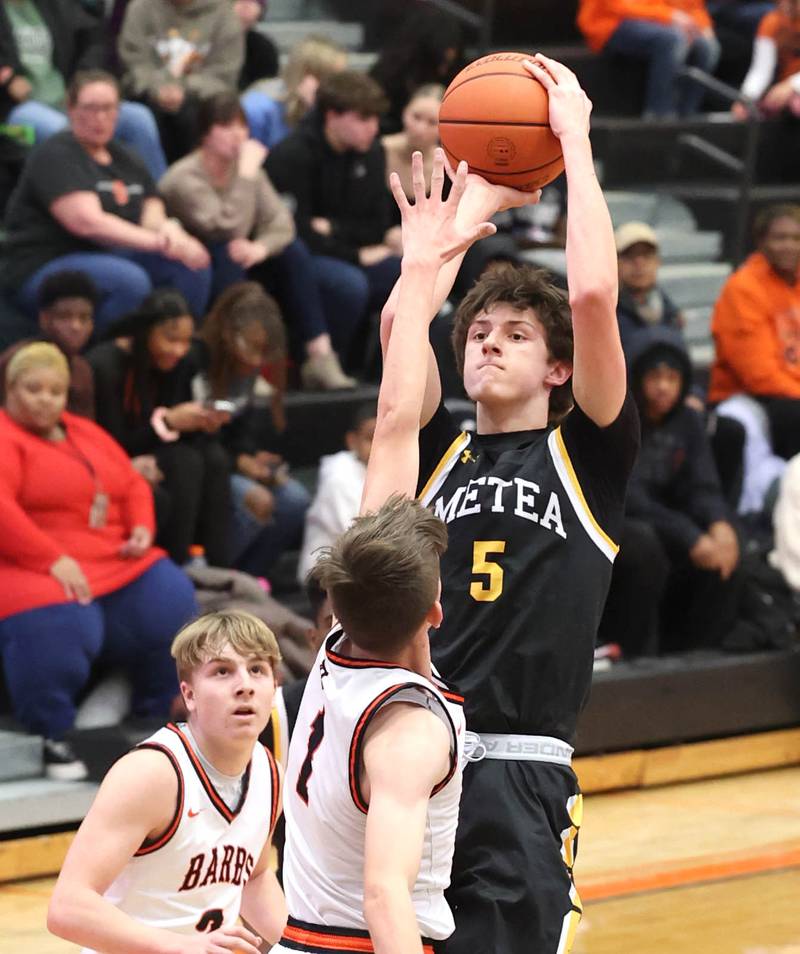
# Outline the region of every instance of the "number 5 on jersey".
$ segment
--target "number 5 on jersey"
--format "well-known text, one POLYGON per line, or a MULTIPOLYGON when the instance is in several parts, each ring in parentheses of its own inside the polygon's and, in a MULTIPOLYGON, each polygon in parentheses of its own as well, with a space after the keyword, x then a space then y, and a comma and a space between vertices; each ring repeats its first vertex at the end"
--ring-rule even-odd
POLYGON ((493 602, 501 595, 503 587, 504 570, 499 563, 489 557, 505 553, 506 541, 474 541, 472 574, 487 578, 483 580, 474 580, 470 586, 470 594, 473 599, 480 602, 493 602))
POLYGON ((307 754, 299 772, 296 787, 296 791, 305 804, 308 805, 309 799, 308 785, 313 769, 312 763, 314 755, 322 741, 324 734, 324 709, 321 709, 312 723, 309 737, 307 754))

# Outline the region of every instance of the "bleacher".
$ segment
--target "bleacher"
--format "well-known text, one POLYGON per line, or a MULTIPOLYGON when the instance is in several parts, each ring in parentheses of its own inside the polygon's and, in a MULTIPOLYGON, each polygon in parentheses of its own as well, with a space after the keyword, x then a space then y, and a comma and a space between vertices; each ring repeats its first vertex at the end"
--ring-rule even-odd
MULTIPOLYGON (((537 48, 563 59, 576 70, 596 105, 593 138, 598 168, 615 225, 635 219, 651 223, 659 237, 663 262, 659 280, 684 313, 692 358, 699 367, 707 367, 714 352, 709 330, 711 309, 721 286, 734 266, 742 197, 739 177, 698 152, 688 137, 701 137, 715 149, 741 156, 745 143, 745 128, 722 115, 652 126, 637 119, 637 65, 622 67, 587 53, 573 26, 575 2, 539 0, 534 17, 529 0, 508 0, 496 8, 492 48, 517 47, 516 37, 525 36, 527 49, 537 48)), ((622 662, 596 674, 593 694, 580 726, 577 755, 591 759, 592 774, 584 789, 593 790, 638 783, 623 770, 605 771, 597 759, 607 755, 703 744, 711 740, 731 740, 731 748, 707 766, 711 774, 748 768, 747 750, 758 751, 759 766, 800 761, 800 647, 792 650, 735 657, 711 652, 630 663, 622 662), (780 740, 759 747, 754 741, 758 733, 774 733, 780 740)), ((0 838, 49 835, 75 826, 87 811, 103 769, 137 737, 124 727, 75 734, 75 747, 91 768, 93 781, 72 784, 41 779, 41 742, 15 731, 7 716, 0 718, 0 838)), ((376 394, 374 386, 352 392, 319 394, 298 392, 288 395, 288 458, 295 470, 311 483, 320 456, 339 450, 353 406, 376 394)), ((366 29, 361 22, 343 22, 336 13, 342 6, 320 0, 271 0, 266 30, 283 51, 306 33, 324 34, 352 51, 354 65, 367 68, 375 53, 361 48, 366 29)), ((750 189, 745 218, 748 222, 757 208, 776 201, 800 201, 800 184, 777 183, 767 167, 750 189)), ((534 248, 523 251, 523 257, 565 278, 565 255, 560 248, 534 248)), ((55 869, 59 848, 32 868, 21 859, 0 864, 0 880, 55 869)), ((302 605, 289 561, 277 569, 277 596, 295 606, 302 605)), ((462 4, 474 13, 484 10, 483 0, 462 4)), ((479 36, 473 36, 470 54, 480 54, 479 36)), ((766 128, 762 135, 768 144, 772 131, 766 128)))

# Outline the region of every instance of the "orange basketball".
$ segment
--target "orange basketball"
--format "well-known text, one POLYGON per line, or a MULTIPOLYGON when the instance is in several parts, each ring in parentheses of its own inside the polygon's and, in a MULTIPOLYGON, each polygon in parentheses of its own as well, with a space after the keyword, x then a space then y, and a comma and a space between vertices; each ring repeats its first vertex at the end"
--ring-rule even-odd
POLYGON ((459 72, 448 87, 440 107, 439 132, 442 146, 453 167, 464 159, 472 170, 490 181, 524 191, 533 191, 552 181, 564 168, 560 143, 549 127, 548 95, 545 89, 522 65, 522 60, 531 59, 530 53, 498 52, 479 58, 459 72))

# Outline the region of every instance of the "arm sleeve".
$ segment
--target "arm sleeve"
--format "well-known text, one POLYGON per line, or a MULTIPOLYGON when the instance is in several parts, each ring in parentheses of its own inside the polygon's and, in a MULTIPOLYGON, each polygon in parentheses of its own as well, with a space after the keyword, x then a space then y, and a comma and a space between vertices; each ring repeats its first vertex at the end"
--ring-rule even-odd
POLYGON ((753 100, 757 100, 762 97, 773 80, 777 64, 777 48, 775 42, 771 37, 757 36, 754 42, 752 60, 747 74, 741 86, 741 94, 753 100))
POLYGON ((95 181, 89 177, 81 162, 76 161, 77 157, 75 150, 81 148, 69 140, 53 137, 31 152, 27 162, 27 170, 31 189, 42 208, 48 209, 55 200, 72 193, 86 191, 95 192, 95 181))
POLYGON ((295 238, 295 225, 291 214, 266 175, 262 173, 255 182, 257 207, 257 217, 253 239, 263 244, 267 250, 267 258, 275 255, 284 250, 295 238))
POLYGON ((442 402, 431 419, 420 431, 419 440, 420 463, 419 468, 419 477, 417 491, 418 497, 430 479, 439 463, 446 452, 460 433, 457 426, 442 402))
POLYGON ((19 496, 24 478, 22 452, 7 441, 1 441, 3 465, 0 469, 0 554, 11 562, 37 572, 48 573, 50 567, 63 553, 62 547, 32 521, 19 503, 19 496))
POLYGON ((331 256, 358 264, 358 249, 349 245, 334 235, 323 236, 311 227, 314 206, 313 199, 313 184, 316 179, 313 156, 291 135, 271 151, 266 162, 267 173, 277 191, 282 194, 291 194, 294 205, 294 219, 299 237, 304 240, 313 254, 331 256))
POLYGON ((123 406, 124 384, 124 371, 109 355, 98 349, 88 353, 87 358, 94 371, 96 420, 131 457, 151 452, 161 446, 160 440, 148 421, 132 426, 127 421, 123 406))
POLYGON ((224 3, 219 5, 220 14, 209 54, 196 72, 190 72, 183 80, 185 88, 201 98, 207 98, 221 92, 235 90, 244 59, 244 35, 231 5, 224 3))
POLYGON ((154 94, 159 87, 172 80, 166 68, 159 63, 156 58, 153 43, 155 24, 151 23, 148 16, 148 0, 133 0, 126 10, 118 40, 118 55, 125 69, 124 82, 126 88, 134 95, 154 94))
POLYGON ((752 395, 767 396, 777 395, 800 399, 800 375, 791 372, 780 356, 768 300, 759 286, 752 282, 729 280, 723 289, 715 307, 712 326, 718 356, 731 367, 746 392, 752 395))
POLYGON ((639 417, 634 400, 628 392, 617 419, 605 427, 599 427, 575 404, 561 426, 564 443, 590 510, 600 524, 617 541, 620 535, 627 484, 637 455, 640 439, 639 417))
POLYGON ((683 412, 687 420, 688 427, 689 445, 687 456, 688 472, 688 508, 690 515, 701 528, 706 529, 713 523, 721 520, 730 521, 729 509, 724 498, 710 444, 701 415, 690 408, 684 408, 683 412))
POLYGON ((626 507, 626 515, 644 520, 651 524, 661 538, 674 548, 688 553, 703 533, 687 514, 661 503, 653 496, 635 471, 630 478, 626 507))

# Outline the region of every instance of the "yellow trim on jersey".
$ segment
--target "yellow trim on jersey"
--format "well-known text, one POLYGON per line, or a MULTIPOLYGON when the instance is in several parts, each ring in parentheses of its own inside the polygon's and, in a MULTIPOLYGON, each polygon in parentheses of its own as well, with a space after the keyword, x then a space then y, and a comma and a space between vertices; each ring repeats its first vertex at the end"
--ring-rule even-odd
POLYGON ((548 441, 559 475, 576 511, 577 516, 589 535, 600 549, 613 562, 620 548, 601 527, 590 510, 563 439, 560 426, 552 432, 551 437, 548 441), (559 462, 563 467, 563 474, 560 467, 559 462))
POLYGON ((430 477, 419 494, 417 499, 426 505, 428 504, 427 495, 433 491, 439 478, 443 476, 445 471, 449 471, 448 464, 452 465, 454 461, 470 441, 470 435, 462 431, 454 440, 442 456, 430 477))
POLYGON ((281 742, 281 737, 280 716, 277 707, 272 707, 270 719, 272 726, 272 731, 273 753, 275 759, 278 763, 282 763, 281 742))

